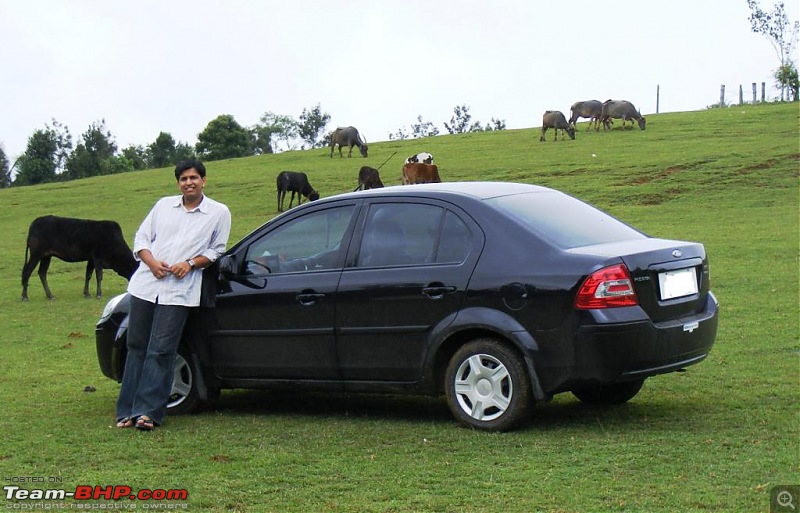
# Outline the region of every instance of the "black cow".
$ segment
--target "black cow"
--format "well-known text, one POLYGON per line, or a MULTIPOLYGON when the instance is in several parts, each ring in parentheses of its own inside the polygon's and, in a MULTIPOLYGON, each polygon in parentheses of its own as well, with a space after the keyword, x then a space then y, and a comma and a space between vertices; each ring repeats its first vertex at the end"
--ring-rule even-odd
POLYGON ((278 212, 283 211, 283 204, 287 191, 291 191, 289 208, 291 208, 296 192, 298 197, 298 205, 302 203, 304 195, 310 202, 319 199, 319 193, 312 188, 305 173, 290 171, 283 171, 278 174, 276 181, 277 191, 278 212))
POLYGON ((25 261, 22 271, 22 301, 28 301, 27 291, 29 279, 34 269, 39 265, 38 273, 48 300, 54 298, 48 285, 46 275, 53 256, 67 262, 76 262, 87 261, 84 290, 84 297, 89 298, 89 282, 93 271, 95 272, 97 288, 95 297, 102 298, 101 284, 103 268, 110 268, 123 277, 129 280, 138 266, 131 249, 126 242, 119 224, 115 221, 103 220, 102 221, 67 218, 49 215, 35 219, 30 226, 27 241, 25 261))
MULTIPOLYGON (((575 130, 567 121, 563 113, 559 111, 553 111, 549 110, 544 113, 543 118, 542 130, 540 138, 540 141, 545 141, 545 135, 548 128, 554 128, 555 132, 555 140, 558 141, 558 133, 559 129, 566 132, 573 141, 575 138, 575 130)), ((562 135, 562 141, 563 139, 563 133, 562 135)))
POLYGON ((359 171, 358 180, 358 185, 354 190, 354 192, 358 190, 365 190, 384 187, 379 175, 379 171, 377 169, 367 166, 362 166, 359 171))
POLYGON ((332 158, 335 147, 338 143, 339 147, 340 159, 342 156, 342 146, 349 146, 348 158, 351 157, 353 145, 359 148, 362 157, 367 157, 368 147, 365 140, 362 140, 357 129, 354 127, 350 126, 348 127, 337 127, 330 137, 330 157, 332 158))

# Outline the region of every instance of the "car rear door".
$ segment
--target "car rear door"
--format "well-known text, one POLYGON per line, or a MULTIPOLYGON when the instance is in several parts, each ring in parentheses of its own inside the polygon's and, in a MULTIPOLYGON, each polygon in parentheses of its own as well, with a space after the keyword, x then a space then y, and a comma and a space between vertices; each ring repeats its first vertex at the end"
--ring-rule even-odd
POLYGON ((429 337, 436 326, 444 327, 452 321, 463 301, 471 275, 483 245, 483 234, 475 222, 462 211, 446 203, 433 200, 409 199, 400 202, 384 199, 372 201, 362 212, 337 292, 337 351, 342 377, 347 380, 382 381, 413 381, 419 379, 429 337))

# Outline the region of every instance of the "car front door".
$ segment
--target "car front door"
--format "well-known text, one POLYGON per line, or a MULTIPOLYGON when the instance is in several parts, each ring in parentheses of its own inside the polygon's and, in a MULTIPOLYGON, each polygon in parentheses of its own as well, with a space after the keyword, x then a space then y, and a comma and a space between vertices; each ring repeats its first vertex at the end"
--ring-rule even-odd
POLYGON ((413 381, 419 378, 429 338, 435 326, 449 324, 462 302, 483 242, 482 232, 470 218, 445 204, 433 201, 393 202, 384 200, 372 202, 363 212, 340 282, 337 297, 337 342, 339 363, 343 379, 354 381, 413 381))
POLYGON ((222 280, 217 295, 213 326, 209 331, 211 359, 216 375, 230 379, 335 379, 339 377, 334 333, 335 295, 357 207, 353 204, 321 209, 295 216, 250 237, 231 254, 236 272, 222 280))

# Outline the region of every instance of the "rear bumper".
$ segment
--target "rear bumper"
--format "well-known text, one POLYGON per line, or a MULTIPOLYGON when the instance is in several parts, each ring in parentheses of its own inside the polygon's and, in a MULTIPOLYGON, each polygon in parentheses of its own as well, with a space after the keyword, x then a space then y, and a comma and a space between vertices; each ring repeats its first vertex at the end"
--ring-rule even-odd
POLYGON ((706 358, 715 342, 718 324, 718 302, 710 292, 704 310, 700 313, 662 323, 653 323, 643 312, 637 314, 638 307, 602 310, 591 314, 593 323, 584 323, 577 329, 571 354, 561 362, 568 363, 558 369, 549 369, 549 383, 544 384, 547 392, 554 393, 594 385, 637 380, 656 375, 675 371, 700 362, 706 358))

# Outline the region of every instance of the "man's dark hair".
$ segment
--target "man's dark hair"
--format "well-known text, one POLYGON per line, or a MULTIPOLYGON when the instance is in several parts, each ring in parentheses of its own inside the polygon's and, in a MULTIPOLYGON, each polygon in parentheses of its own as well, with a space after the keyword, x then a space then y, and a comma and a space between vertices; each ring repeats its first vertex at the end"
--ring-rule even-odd
POLYGON ((179 162, 175 169, 175 174, 176 180, 180 179, 180 175, 185 171, 192 168, 196 169, 196 170, 201 177, 206 177, 206 171, 205 167, 201 161, 194 159, 187 159, 179 162))

